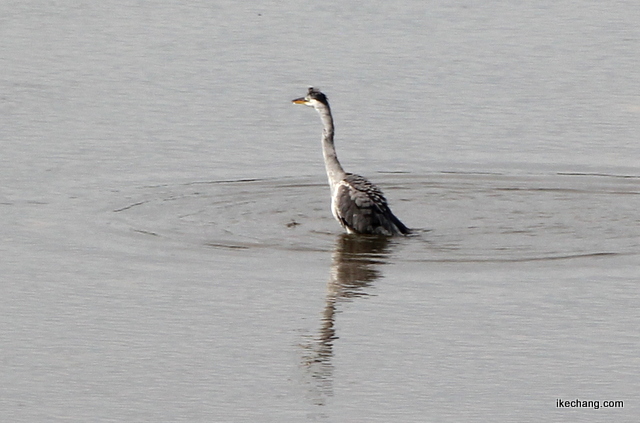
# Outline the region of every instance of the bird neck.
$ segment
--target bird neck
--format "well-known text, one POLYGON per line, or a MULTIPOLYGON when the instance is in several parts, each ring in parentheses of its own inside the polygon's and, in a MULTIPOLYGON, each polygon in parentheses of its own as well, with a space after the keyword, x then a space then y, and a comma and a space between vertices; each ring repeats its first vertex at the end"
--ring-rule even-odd
POLYGON ((330 109, 328 105, 323 105, 317 109, 323 123, 323 129, 322 144, 325 166, 329 183, 333 192, 338 183, 345 177, 345 172, 338 160, 334 144, 334 124, 330 109))

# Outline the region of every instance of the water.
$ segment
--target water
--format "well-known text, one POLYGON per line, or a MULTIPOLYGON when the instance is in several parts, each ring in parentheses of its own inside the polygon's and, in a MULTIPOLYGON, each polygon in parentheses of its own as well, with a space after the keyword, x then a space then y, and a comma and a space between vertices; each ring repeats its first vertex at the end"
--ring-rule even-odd
POLYGON ((100 3, 6 2, 0 5, 1 173, 0 209, 2 216, 0 323, 0 414, 5 421, 339 421, 637 421, 639 374, 640 179, 638 22, 640 7, 630 3, 540 2, 530 5, 466 2, 461 4, 410 2, 352 5, 340 3, 128 2, 100 3), (368 176, 383 188, 395 213, 416 232, 414 236, 389 240, 344 236, 330 214, 319 144, 320 122, 313 110, 289 104, 315 84, 328 94, 336 118, 338 154, 347 169, 368 176), (558 408, 556 401, 577 399, 600 402, 601 408, 558 408), (624 408, 603 408, 604 400, 623 400, 624 408))

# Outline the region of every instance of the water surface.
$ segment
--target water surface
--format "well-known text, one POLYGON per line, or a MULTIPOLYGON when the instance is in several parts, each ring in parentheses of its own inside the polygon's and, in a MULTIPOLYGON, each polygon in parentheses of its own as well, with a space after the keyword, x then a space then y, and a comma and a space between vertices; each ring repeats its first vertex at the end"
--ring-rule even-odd
POLYGON ((0 415, 6 421, 201 421, 330 422, 635 421, 638 414, 640 221, 638 6, 632 3, 538 2, 534 5, 467 2, 321 3, 108 2, 96 3, 6 2, 0 5, 0 98, 2 150, 0 157, 1 272, 0 319, 0 415), (338 153, 346 169, 369 177, 383 188, 395 213, 416 232, 412 237, 387 239, 345 236, 331 216, 319 142, 321 127, 315 111, 289 104, 312 84, 327 92, 336 118, 338 153), (623 400, 624 408, 557 408, 556 400, 623 400))

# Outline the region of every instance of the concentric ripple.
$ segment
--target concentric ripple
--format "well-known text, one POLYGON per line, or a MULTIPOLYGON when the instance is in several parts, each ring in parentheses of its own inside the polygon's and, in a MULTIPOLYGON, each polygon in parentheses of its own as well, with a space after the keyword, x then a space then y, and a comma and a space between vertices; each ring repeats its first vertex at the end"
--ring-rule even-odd
MULTIPOLYGON (((452 173, 426 174, 379 174, 372 178, 384 191, 396 215, 416 232, 412 237, 394 239, 394 243, 402 245, 397 254, 399 260, 448 262, 556 260, 577 257, 640 253, 640 177, 582 174, 512 175, 485 173, 452 173)), ((287 250, 331 251, 341 229, 330 214, 328 186, 320 177, 285 178, 195 182, 139 188, 124 202, 111 211, 111 219, 127 231, 149 236, 212 248, 235 249, 269 248, 287 250)))

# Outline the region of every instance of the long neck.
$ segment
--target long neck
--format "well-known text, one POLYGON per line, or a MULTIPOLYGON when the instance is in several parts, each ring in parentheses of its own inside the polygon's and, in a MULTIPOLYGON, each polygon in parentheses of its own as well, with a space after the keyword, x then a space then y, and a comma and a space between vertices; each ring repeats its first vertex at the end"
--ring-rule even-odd
POLYGON ((336 153, 334 143, 334 127, 333 120, 330 109, 328 105, 321 104, 315 108, 320 115, 323 125, 322 145, 326 171, 330 186, 333 192, 338 183, 345 177, 345 172, 339 162, 336 153))

